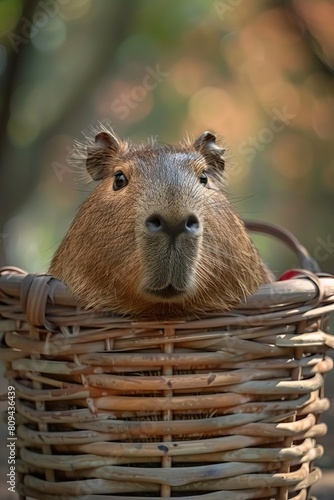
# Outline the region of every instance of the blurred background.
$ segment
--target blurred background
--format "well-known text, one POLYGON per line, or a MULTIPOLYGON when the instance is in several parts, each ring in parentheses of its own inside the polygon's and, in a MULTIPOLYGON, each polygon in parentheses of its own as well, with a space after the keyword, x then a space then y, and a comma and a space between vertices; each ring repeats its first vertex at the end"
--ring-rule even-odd
MULTIPOLYGON (((137 141, 147 141, 151 137, 158 141, 176 143, 187 134, 196 136, 208 128, 223 135, 228 150, 227 177, 227 192, 243 218, 279 223, 294 233, 318 261, 324 271, 334 273, 334 2, 329 0, 208 0, 138 0, 134 2, 118 0, 0 0, 0 7, 0 265, 8 264, 21 267, 30 272, 46 271, 51 258, 80 204, 92 187, 84 181, 84 165, 75 167, 68 163, 74 140, 84 141, 99 122, 112 126, 119 135, 137 141)), ((255 241, 263 257, 277 274, 297 265, 295 257, 281 245, 265 237, 256 237, 255 241)), ((334 467, 334 438, 330 432, 326 440, 326 454, 321 463, 323 467, 334 467)), ((324 417, 334 427, 334 408, 324 417)), ((327 386, 334 397, 334 376, 327 386)))
MULTIPOLYGON (((209 128, 223 135, 228 149, 227 190, 242 216, 282 224, 299 238, 326 271, 334 273, 334 238, 333 223, 334 201, 334 6, 332 1, 206 0, 161 1, 143 0, 134 2, 77 0, 1 0, 0 5, 0 70, 2 74, 0 122, 0 204, 1 262, 22 267, 28 271, 45 271, 59 242, 90 187, 83 180, 84 164, 81 170, 67 163, 75 139, 82 141, 99 122, 109 124, 123 137, 129 137, 135 141, 146 141, 152 136, 158 141, 176 143, 187 134, 196 135, 209 128)), ((260 239, 258 244, 264 257, 277 273, 295 264, 293 257, 275 242, 260 239)))

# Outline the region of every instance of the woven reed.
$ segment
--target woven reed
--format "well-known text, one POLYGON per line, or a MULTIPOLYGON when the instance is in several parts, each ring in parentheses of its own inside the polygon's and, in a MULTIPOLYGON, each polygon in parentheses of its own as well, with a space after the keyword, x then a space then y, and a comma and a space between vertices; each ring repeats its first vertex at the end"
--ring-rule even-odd
POLYGON ((328 408, 328 401, 323 395, 324 374, 332 368, 332 360, 325 354, 334 344, 328 332, 328 313, 334 310, 334 277, 305 272, 301 277, 264 286, 236 311, 222 315, 209 314, 205 318, 159 322, 137 321, 80 310, 62 283, 47 275, 30 275, 14 268, 6 268, 0 276, 0 330, 2 334, 1 358, 6 363, 8 384, 16 387, 16 412, 19 483, 17 487, 21 495, 41 499, 114 499, 123 500, 178 497, 189 500, 307 499, 311 485, 320 478, 320 470, 312 464, 324 451, 315 438, 325 435, 326 427, 317 417, 328 408))

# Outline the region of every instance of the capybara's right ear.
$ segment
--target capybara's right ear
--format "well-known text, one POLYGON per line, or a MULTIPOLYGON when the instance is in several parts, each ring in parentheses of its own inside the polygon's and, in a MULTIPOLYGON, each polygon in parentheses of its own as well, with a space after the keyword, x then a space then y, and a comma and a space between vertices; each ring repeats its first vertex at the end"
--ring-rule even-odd
POLYGON ((93 180, 97 181, 106 177, 109 173, 109 160, 119 149, 119 141, 115 136, 108 132, 102 131, 95 136, 95 141, 94 145, 87 148, 87 154, 86 167, 93 180))

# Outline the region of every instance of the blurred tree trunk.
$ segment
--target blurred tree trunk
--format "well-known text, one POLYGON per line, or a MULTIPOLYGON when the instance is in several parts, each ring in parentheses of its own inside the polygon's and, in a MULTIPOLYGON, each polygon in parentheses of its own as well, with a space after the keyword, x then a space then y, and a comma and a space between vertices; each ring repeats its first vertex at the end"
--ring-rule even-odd
MULTIPOLYGON (((7 222, 27 200, 40 178, 41 168, 38 162, 34 162, 32 158, 26 157, 24 150, 17 150, 9 143, 6 130, 10 114, 11 99, 17 83, 19 74, 22 81, 22 66, 31 49, 29 42, 21 45, 17 54, 12 51, 5 75, 5 87, 3 107, 0 112, 0 156, 1 160, 0 175, 0 266, 6 264, 6 257, 4 249, 6 241, 6 231, 4 227, 7 222), (10 164, 7 158, 12 158, 10 164)), ((98 43, 99 47, 93 60, 79 86, 73 92, 65 113, 47 129, 43 131, 38 141, 46 142, 57 131, 62 130, 70 120, 70 117, 80 112, 83 102, 88 102, 96 84, 102 77, 113 56, 112 54, 123 40, 133 32, 133 22, 136 17, 138 6, 136 2, 131 3, 130 8, 128 3, 120 0, 106 3, 104 13, 99 20, 98 43)), ((38 6, 39 1, 27 0, 24 4, 24 12, 14 32, 19 35, 22 31, 24 19, 32 19, 35 10, 38 6)))
MULTIPOLYGON (((21 44, 20 49, 15 52, 8 41, 5 46, 7 46, 7 65, 4 75, 2 107, 0 111, 0 206, 0 266, 6 262, 4 249, 7 235, 4 231, 3 227, 9 215, 12 211, 11 209, 12 203, 10 203, 13 193, 12 187, 8 185, 7 174, 9 166, 5 162, 5 153, 8 147, 7 134, 7 127, 10 114, 11 97, 14 90, 21 66, 30 42, 21 44)), ((22 15, 14 31, 8 34, 14 39, 19 37, 24 25, 24 19, 31 19, 36 8, 38 0, 26 0, 23 4, 22 15)))

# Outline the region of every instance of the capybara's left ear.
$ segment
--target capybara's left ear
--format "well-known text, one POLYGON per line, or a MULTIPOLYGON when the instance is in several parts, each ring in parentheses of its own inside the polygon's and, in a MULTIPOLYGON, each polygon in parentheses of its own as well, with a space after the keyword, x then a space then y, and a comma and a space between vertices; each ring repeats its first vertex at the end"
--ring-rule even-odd
POLYGON ((209 131, 205 131, 195 140, 194 145, 195 150, 204 156, 208 164, 215 166, 224 171, 225 165, 225 161, 222 155, 225 153, 225 149, 219 146, 216 142, 216 137, 213 133, 209 131))

